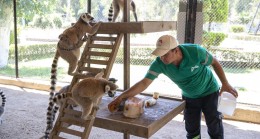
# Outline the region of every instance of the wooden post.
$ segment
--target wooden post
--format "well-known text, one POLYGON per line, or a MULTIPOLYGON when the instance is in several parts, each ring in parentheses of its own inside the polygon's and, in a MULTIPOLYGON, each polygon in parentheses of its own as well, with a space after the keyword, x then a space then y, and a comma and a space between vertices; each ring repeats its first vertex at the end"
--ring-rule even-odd
MULTIPOLYGON (((124 36, 124 90, 128 89, 130 86, 130 35, 129 33, 125 33, 124 36)), ((130 13, 129 5, 130 7, 129 0, 124 0, 124 5, 123 16, 124 20, 122 21, 127 22, 131 21, 129 17, 130 13)))

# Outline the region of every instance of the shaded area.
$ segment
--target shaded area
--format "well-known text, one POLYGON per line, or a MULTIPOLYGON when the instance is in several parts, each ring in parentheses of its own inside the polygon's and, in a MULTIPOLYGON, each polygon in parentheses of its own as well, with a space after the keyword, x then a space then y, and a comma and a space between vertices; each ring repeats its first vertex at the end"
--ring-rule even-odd
MULTIPOLYGON (((17 138, 22 139, 36 139, 42 136, 46 125, 45 120, 46 116, 46 111, 48 100, 48 92, 26 89, 21 88, 12 86, 0 85, 0 87, 5 93, 7 97, 6 107, 6 111, 3 117, 3 123, 0 127, 0 139, 15 139, 17 138)), ((224 120, 225 138, 229 139, 240 138, 246 138, 255 139, 259 138, 260 134, 260 125, 247 123, 224 120)), ((151 139, 174 139, 185 138, 186 133, 184 128, 183 115, 178 115, 161 129, 152 136, 151 139)), ((120 139, 124 137, 122 133, 115 132, 108 130, 93 127, 90 135, 90 139, 120 139)), ((202 122, 202 138, 208 138, 206 129, 205 122, 202 122)), ((131 136, 132 139, 142 139, 135 136, 131 136)))

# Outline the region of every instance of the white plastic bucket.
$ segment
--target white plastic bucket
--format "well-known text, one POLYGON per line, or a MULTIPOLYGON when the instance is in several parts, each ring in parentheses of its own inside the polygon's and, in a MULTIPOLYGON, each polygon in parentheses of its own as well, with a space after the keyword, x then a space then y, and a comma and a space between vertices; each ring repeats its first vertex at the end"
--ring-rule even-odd
POLYGON ((218 105, 218 111, 223 113, 224 114, 231 116, 232 116, 236 107, 236 97, 235 97, 231 94, 227 92, 223 92, 221 96, 219 96, 218 105))

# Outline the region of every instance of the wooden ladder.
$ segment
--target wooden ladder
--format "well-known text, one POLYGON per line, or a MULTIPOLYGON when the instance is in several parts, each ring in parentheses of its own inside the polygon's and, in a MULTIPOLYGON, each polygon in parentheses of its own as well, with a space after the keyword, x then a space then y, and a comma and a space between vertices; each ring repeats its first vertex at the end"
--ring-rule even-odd
MULTIPOLYGON (((103 69, 105 69, 104 74, 104 78, 108 79, 112 69, 113 64, 115 60, 123 35, 124 34, 115 34, 112 36, 109 34, 97 34, 89 37, 85 47, 83 51, 76 70, 79 74, 73 76, 68 93, 72 93, 71 92, 72 87, 82 79, 87 78, 86 73, 90 72, 95 74, 99 73, 103 69)), ((80 137, 82 139, 88 139, 89 135, 94 122, 95 117, 91 120, 85 120, 81 119, 81 111, 71 109, 67 106, 74 104, 71 99, 66 99, 65 103, 60 107, 59 114, 53 129, 50 135, 50 139, 58 139, 71 138, 74 136, 80 137), (64 125, 70 125, 69 127, 64 125)), ((96 116, 96 110, 92 109, 91 115, 96 116)))

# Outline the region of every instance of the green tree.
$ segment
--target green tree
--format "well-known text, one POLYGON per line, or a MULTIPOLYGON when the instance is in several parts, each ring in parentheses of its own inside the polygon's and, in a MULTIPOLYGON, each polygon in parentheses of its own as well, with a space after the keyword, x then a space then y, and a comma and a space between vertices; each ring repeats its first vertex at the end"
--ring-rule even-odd
MULTIPOLYGON (((13 15, 13 1, 11 0, 1 0, 0 3, 0 68, 5 66, 7 65, 9 49, 10 33, 12 23, 13 15)), ((57 0, 40 1, 34 0, 17 0, 16 4, 17 6, 17 17, 25 19, 27 21, 32 20, 33 16, 36 14, 45 14, 45 13, 50 11, 50 10, 54 9, 54 4, 57 0)))
POLYGON ((237 4, 236 2, 236 8, 235 6, 236 12, 239 13, 237 14, 246 12, 251 11, 248 9, 251 9, 253 5, 252 4, 253 0, 238 0, 237 4))
POLYGON ((0 68, 5 66, 7 65, 8 55, 9 48, 10 34, 11 23, 13 12, 12 5, 12 1, 10 0, 1 0, 0 3, 0 68))
POLYGON ((207 22, 208 22, 208 30, 210 33, 211 28, 211 24, 214 22, 226 22, 228 18, 228 0, 204 0, 203 7, 204 17, 204 21, 207 22))

